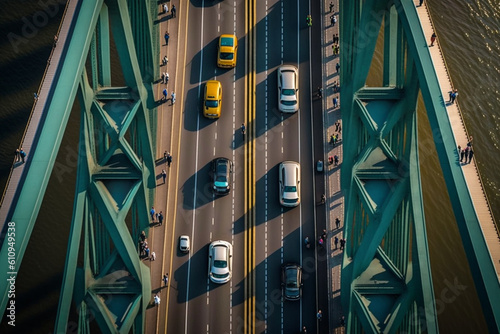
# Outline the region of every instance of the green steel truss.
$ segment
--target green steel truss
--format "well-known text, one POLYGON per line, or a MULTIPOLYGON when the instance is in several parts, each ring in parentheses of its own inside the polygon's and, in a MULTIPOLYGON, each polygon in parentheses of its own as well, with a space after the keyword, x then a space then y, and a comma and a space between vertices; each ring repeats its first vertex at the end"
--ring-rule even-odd
MULTIPOLYGON (((81 116, 80 145, 76 193, 65 271, 56 324, 56 333, 65 333, 71 315, 76 311, 79 332, 89 333, 98 326, 101 333, 142 333, 144 328, 145 312, 151 300, 151 285, 149 268, 141 262, 138 253, 138 237, 142 230, 148 231, 149 223, 148 209, 153 201, 153 192, 156 184, 154 155, 156 131, 154 127, 156 107, 152 90, 152 83, 157 66, 156 35, 152 23, 156 13, 156 3, 144 1, 107 0, 103 2, 82 1, 78 19, 91 15, 93 24, 89 26, 76 24, 74 34, 88 34, 86 50, 90 49, 89 59, 77 78, 79 84, 78 95, 82 111, 81 116), (112 39, 119 59, 125 87, 112 86, 113 70, 111 63, 112 39)), ((82 57, 84 63, 88 58, 82 57)))
POLYGON ((342 302, 347 318, 346 333, 402 333, 438 332, 438 328, 427 243, 418 156, 416 111, 418 92, 422 92, 440 161, 457 222, 460 229, 486 319, 493 331, 498 331, 498 300, 491 296, 498 296, 498 281, 487 250, 463 175, 457 163, 456 146, 438 81, 419 19, 412 0, 387 0, 365 1, 342 0, 340 5, 342 46, 341 59, 341 95, 344 133, 348 134, 343 143, 342 187, 346 195, 345 229, 346 247, 343 257, 342 280, 342 302), (383 70, 380 87, 369 87, 365 85, 372 61, 377 40, 383 24, 383 70))

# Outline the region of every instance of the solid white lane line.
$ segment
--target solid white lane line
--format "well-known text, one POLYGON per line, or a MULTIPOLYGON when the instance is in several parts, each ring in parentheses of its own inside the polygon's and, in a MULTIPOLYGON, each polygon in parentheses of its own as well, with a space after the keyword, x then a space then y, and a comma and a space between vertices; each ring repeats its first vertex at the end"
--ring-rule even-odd
MULTIPOLYGON (((303 233, 302 204, 302 200, 299 206, 299 245, 298 243, 299 251, 299 261, 301 268, 303 264, 302 258, 303 256, 302 242, 303 238, 303 233)), ((300 74, 300 65, 301 61, 300 56, 300 21, 299 0, 297 0, 297 47, 297 66, 300 74)), ((298 144, 298 148, 299 164, 303 165, 302 164, 301 151, 301 124, 300 120, 302 115, 300 106, 299 105, 298 118, 298 137, 299 139, 298 144)), ((299 319, 300 328, 302 328, 302 324, 303 304, 302 297, 299 301, 300 321, 299 319)), ((308 64, 311 64, 310 60, 308 64)), ((311 31, 309 28, 309 32, 311 31)), ((309 7, 310 9, 310 2, 309 7)), ((312 125, 312 118, 311 123, 312 125)))
MULTIPOLYGON (((190 250, 189 255, 188 262, 187 285, 186 293, 185 314, 185 322, 184 333, 187 334, 188 332, 188 319, 189 297, 190 276, 191 270, 191 264, 192 250, 190 250)), ((194 182, 194 189, 197 189, 198 168, 199 156, 199 144, 200 122, 200 117, 198 112, 197 115, 197 124, 196 139, 195 160, 194 173, 195 177, 194 182)), ((191 239, 192 245, 195 245, 195 237, 196 215, 196 190, 193 193, 193 209, 191 239)), ((204 0, 202 0, 202 10, 200 30, 200 56, 202 60, 203 60, 203 35, 204 13, 204 0)), ((203 61, 201 61, 200 63, 200 67, 198 83, 198 100, 201 95, 201 83, 202 75, 203 61)))

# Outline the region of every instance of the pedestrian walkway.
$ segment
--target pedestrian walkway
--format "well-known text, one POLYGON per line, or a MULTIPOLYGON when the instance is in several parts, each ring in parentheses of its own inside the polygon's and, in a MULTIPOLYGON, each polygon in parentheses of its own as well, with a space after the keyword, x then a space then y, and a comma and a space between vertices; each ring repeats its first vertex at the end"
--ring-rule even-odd
MULTIPOLYGON (((66 5, 60 25, 54 43, 39 89, 35 94, 33 107, 24 133, 19 148, 23 148, 27 155, 26 159, 30 161, 31 155, 34 151, 36 145, 39 126, 43 124, 44 114, 47 112, 46 105, 47 100, 50 104, 51 99, 50 92, 52 88, 53 82, 57 82, 58 72, 58 67, 64 63, 64 51, 68 35, 71 31, 70 27, 74 17, 77 5, 77 1, 68 1, 66 5)), ((31 164, 27 163, 17 162, 13 158, 13 163, 2 198, 0 202, 0 232, 7 220, 10 209, 16 206, 19 190, 24 180, 23 176, 25 171, 31 164)), ((12 147, 12 157, 14 157, 15 147, 12 147)))
MULTIPOLYGON (((499 232, 493 218, 477 166, 475 158, 469 163, 462 163, 462 169, 473 203, 479 222, 498 276, 500 278, 500 239, 499 232)), ((439 35, 433 46, 429 48, 434 66, 441 88, 443 97, 446 99, 451 91, 457 87, 453 86, 439 42, 439 35)), ((454 103, 447 103, 447 109, 448 115, 454 134, 456 143, 464 148, 471 138, 471 134, 467 132, 459 105, 460 94, 454 103)), ((419 6, 420 1, 414 1, 417 7, 417 11, 424 33, 431 45, 431 35, 436 32, 433 25, 426 2, 419 6)))
POLYGON ((341 319, 343 315, 340 296, 341 286, 342 250, 340 248, 340 242, 343 238, 344 216, 344 195, 340 186, 340 170, 342 162, 342 126, 340 96, 339 92, 340 86, 340 69, 338 49, 340 44, 339 37, 339 1, 323 0, 321 12, 322 16, 323 33, 322 40, 323 75, 324 99, 323 103, 324 117, 324 132, 325 162, 327 202, 327 223, 328 238, 327 247, 329 255, 328 262, 329 304, 329 333, 344 333, 344 328, 341 324, 341 319), (341 222, 337 229, 336 218, 341 222), (336 136, 333 143, 331 142, 332 136, 336 136), (335 164, 336 156, 339 164, 335 164), (337 245, 334 240, 338 240, 337 245))

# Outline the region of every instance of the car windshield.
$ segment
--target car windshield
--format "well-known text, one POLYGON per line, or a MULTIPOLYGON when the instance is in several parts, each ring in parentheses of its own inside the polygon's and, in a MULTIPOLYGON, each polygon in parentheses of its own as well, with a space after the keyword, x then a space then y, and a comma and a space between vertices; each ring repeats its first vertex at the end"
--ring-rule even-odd
POLYGON ((294 101, 281 100, 281 103, 284 105, 288 106, 292 106, 298 103, 297 102, 297 101, 294 100, 294 101))
POLYGON ((221 46, 228 46, 232 47, 234 45, 234 41, 233 38, 227 37, 222 37, 220 42, 221 46))
POLYGON ((293 89, 282 89, 282 95, 289 96, 294 96, 295 94, 295 90, 293 89))
POLYGON ((217 177, 215 181, 217 182, 226 183, 227 183, 227 177, 226 179, 225 175, 220 175, 218 176, 217 177))
POLYGON ((225 52, 221 52, 220 55, 220 59, 225 60, 232 60, 234 57, 234 53, 230 52, 232 53, 225 52))
POLYGON ((297 190, 296 186, 285 186, 284 188, 284 192, 297 192, 297 190))
POLYGON ((218 107, 218 103, 219 104, 217 100, 207 100, 205 103, 206 107, 213 108, 214 108, 218 107))
POLYGON ((216 268, 226 268, 227 266, 227 261, 219 260, 215 260, 213 266, 216 268))

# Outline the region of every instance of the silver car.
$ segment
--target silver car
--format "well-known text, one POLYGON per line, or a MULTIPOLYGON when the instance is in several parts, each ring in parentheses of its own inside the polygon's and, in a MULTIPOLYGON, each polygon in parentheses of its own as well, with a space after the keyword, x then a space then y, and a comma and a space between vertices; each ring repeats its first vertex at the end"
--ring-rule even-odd
POLYGON ((281 112, 288 113, 293 113, 299 110, 298 78, 298 70, 296 66, 290 65, 282 65, 277 69, 278 77, 278 107, 281 112))
POLYGON ((294 207, 300 205, 300 164, 296 162, 292 161, 283 161, 279 166, 279 199, 282 206, 290 207, 294 207))
POLYGON ((185 235, 181 235, 179 239, 179 250, 184 253, 188 253, 190 248, 190 240, 189 236, 185 235))
POLYGON ((226 241, 219 240, 211 243, 209 247, 209 264, 208 264, 210 280, 215 283, 222 284, 227 282, 231 279, 232 273, 232 259, 233 249, 231 244, 226 241))

